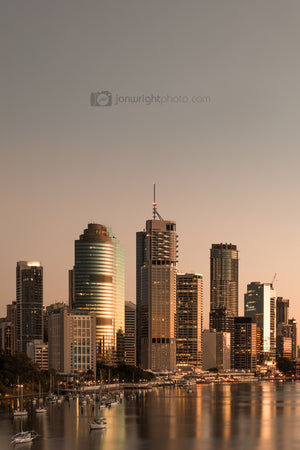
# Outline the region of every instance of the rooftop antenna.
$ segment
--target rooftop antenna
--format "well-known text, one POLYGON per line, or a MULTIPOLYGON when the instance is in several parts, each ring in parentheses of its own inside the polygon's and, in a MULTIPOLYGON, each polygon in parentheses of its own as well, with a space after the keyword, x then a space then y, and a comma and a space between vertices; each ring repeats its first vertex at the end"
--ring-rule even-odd
POLYGON ((160 220, 164 220, 163 219, 159 213, 158 214, 157 208, 157 204, 155 198, 155 184, 154 182, 153 189, 153 197, 154 199, 152 204, 153 208, 153 219, 155 220, 157 216, 160 220))

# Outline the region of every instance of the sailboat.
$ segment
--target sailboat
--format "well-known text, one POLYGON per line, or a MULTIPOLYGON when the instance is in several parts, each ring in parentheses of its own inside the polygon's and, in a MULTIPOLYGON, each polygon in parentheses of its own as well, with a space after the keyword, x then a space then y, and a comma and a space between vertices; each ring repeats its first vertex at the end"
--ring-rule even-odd
POLYGON ((95 399, 94 402, 94 415, 93 419, 89 420, 89 426, 90 430, 102 429, 106 429, 107 425, 106 418, 102 417, 98 418, 99 419, 95 418, 95 399))
POLYGON ((43 400, 41 394, 41 384, 39 381, 39 404, 38 408, 35 409, 36 413, 46 413, 47 411, 47 407, 46 409, 43 405, 43 400))
POLYGON ((18 409, 14 411, 13 415, 15 416, 13 417, 23 417, 28 415, 28 411, 24 409, 23 408, 23 385, 20 385, 19 382, 19 378, 18 380, 18 386, 17 384, 18 392, 18 409))

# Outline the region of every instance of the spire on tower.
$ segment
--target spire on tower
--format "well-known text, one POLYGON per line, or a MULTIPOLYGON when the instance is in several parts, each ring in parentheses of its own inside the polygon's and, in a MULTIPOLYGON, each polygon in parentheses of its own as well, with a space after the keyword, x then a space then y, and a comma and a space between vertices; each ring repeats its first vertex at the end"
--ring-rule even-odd
POLYGON ((155 198, 155 184, 154 182, 153 189, 153 204, 152 202, 153 210, 153 218, 155 221, 156 217, 157 216, 160 220, 164 220, 163 219, 160 215, 157 210, 157 204, 155 198))

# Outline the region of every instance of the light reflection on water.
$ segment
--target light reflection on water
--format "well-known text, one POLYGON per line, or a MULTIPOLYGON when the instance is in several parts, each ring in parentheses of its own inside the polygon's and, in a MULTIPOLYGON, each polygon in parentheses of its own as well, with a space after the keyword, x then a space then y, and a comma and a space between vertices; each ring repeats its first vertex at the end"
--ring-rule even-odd
MULTIPOLYGON (((47 415, 30 414, 23 422, 23 429, 35 429, 41 436, 31 445, 17 446, 18 449, 47 450, 92 450, 96 449, 107 450, 174 450, 257 449, 295 449, 300 447, 300 383, 273 383, 266 382, 247 384, 224 384, 198 385, 190 395, 180 388, 154 388, 152 392, 140 391, 136 400, 125 399, 118 407, 104 410, 104 414, 107 419, 108 427, 105 431, 97 430, 90 432, 88 426, 89 406, 81 407, 77 401, 64 402, 61 406, 49 405, 47 415)), ((20 430, 21 419, 13 420, 7 410, 0 411, 0 450, 10 448, 10 436, 20 430)))

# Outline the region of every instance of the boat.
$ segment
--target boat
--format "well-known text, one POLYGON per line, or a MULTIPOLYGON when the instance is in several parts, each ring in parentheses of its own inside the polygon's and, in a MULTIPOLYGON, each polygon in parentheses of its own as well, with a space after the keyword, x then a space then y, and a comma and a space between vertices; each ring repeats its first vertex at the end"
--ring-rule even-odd
POLYGON ((13 444, 19 444, 31 442, 38 436, 38 433, 32 430, 33 431, 22 431, 18 433, 12 437, 11 442, 13 444))
POLYGON ((18 386, 17 384, 18 392, 18 409, 13 412, 14 417, 23 417, 28 415, 28 411, 24 409, 23 408, 23 385, 19 385, 19 379, 18 382, 18 386), (20 396, 19 394, 20 392, 20 396))
POLYGON ((41 385, 39 382, 39 405, 36 409, 35 412, 39 414, 44 413, 48 412, 47 411, 47 407, 46 409, 43 405, 43 400, 41 394, 41 385))
POLYGON ((90 430, 101 429, 106 429, 107 425, 106 418, 102 417, 98 419, 95 418, 90 421, 89 420, 89 424, 90 430))
POLYGON ((95 399, 94 402, 94 407, 93 409, 94 413, 94 417, 89 420, 89 426, 90 430, 102 429, 106 429, 107 425, 106 420, 107 419, 103 417, 97 418, 95 418, 95 399))

